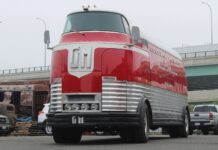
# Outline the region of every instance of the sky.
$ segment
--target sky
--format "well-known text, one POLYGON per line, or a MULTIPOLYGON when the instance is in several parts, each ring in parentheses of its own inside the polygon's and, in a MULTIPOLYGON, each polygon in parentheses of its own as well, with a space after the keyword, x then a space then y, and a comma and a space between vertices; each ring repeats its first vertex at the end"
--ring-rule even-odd
MULTIPOLYGON (((51 42, 51 46, 57 45, 60 39, 66 19, 67 14, 74 11, 82 10, 82 5, 96 5, 97 9, 117 11, 125 15, 133 26, 139 26, 141 31, 164 44, 171 48, 193 45, 210 44, 210 12, 208 6, 201 4, 202 0, 0 0, 0 70, 26 67, 43 66, 44 64, 44 45, 43 40, 44 26, 42 22, 36 19, 38 17, 45 20, 47 28, 50 30, 51 42)), ((203 0, 211 5, 213 12, 213 29, 214 43, 218 43, 218 0, 203 0)), ((47 65, 50 64, 52 51, 48 50, 46 55, 47 65)))

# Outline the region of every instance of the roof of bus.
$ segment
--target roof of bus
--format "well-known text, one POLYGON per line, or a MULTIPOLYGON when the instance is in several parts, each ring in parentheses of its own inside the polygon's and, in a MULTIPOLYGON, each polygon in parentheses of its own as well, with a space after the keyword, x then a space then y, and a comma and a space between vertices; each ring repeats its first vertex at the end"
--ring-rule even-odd
POLYGON ((68 14, 67 16, 71 15, 72 14, 78 13, 91 12, 100 12, 113 13, 118 14, 124 16, 127 20, 128 21, 127 17, 121 13, 115 11, 105 10, 100 10, 97 9, 93 10, 82 10, 74 11, 68 14))

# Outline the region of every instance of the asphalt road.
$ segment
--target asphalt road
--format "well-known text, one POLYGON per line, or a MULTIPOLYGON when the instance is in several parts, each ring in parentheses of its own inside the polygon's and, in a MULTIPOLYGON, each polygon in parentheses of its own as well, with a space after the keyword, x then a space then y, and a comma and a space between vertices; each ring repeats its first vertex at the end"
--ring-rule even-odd
POLYGON ((132 144, 124 143, 120 140, 119 136, 83 136, 81 144, 73 145, 59 145, 54 143, 52 137, 46 136, 28 136, 12 137, 14 136, 8 137, 0 137, 0 150, 63 150, 119 150, 218 150, 218 136, 210 135, 206 136, 200 135, 193 135, 186 139, 172 139, 167 136, 154 136, 150 137, 149 143, 136 144, 132 144))

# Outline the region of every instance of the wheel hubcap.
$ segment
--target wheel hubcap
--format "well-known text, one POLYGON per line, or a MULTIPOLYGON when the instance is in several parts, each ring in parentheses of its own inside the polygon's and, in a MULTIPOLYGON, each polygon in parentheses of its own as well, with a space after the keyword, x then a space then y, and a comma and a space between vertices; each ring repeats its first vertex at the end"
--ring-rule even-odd
POLYGON ((147 138, 148 135, 148 124, 147 117, 147 113, 145 112, 144 121, 144 125, 145 127, 144 131, 147 138))
POLYGON ((185 116, 185 128, 187 134, 189 131, 189 123, 187 113, 185 116))
POLYGON ((46 129, 45 127, 47 134, 51 134, 52 132, 52 127, 50 126, 46 126, 46 129))

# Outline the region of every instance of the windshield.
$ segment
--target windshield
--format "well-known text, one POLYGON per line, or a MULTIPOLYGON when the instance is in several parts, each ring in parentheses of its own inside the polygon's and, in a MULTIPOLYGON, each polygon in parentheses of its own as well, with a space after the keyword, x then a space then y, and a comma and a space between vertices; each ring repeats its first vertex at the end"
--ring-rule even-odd
POLYGON ((216 108, 213 106, 198 106, 200 107, 196 107, 194 111, 195 112, 217 112, 216 108))
POLYGON ((124 18, 119 14, 108 12, 79 12, 81 13, 77 13, 71 14, 68 16, 64 31, 64 33, 72 32, 85 31, 108 31, 124 33, 128 33, 128 31, 125 31, 130 29, 125 29, 125 27, 123 22, 124 18))

